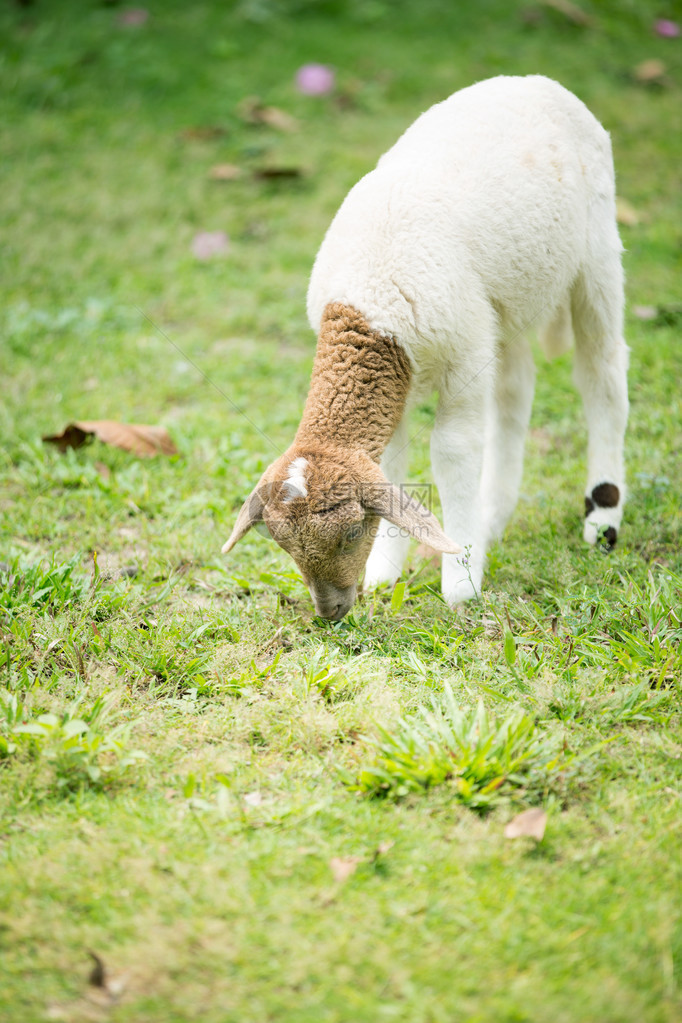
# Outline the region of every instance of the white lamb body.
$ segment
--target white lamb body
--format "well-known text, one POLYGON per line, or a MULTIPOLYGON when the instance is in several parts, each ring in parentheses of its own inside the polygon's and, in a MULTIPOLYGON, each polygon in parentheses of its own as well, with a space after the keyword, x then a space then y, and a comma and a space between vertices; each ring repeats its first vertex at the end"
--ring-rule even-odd
MULTIPOLYGON (((438 388, 439 405, 431 443, 433 469, 443 508, 445 533, 468 550, 468 557, 444 556, 443 591, 451 604, 479 592, 487 542, 501 533, 515 505, 522 473, 523 443, 532 401, 534 369, 526 331, 539 328, 549 347, 560 348, 574 330, 576 346, 576 380, 583 397, 589 431, 586 539, 594 543, 607 529, 612 544, 620 523, 624 493, 622 446, 627 414, 627 350, 622 338, 623 289, 619 239, 615 219, 615 187, 609 136, 585 106, 559 84, 543 77, 497 77, 464 89, 424 113, 349 193, 328 230, 313 267, 308 296, 309 322, 318 331, 325 305, 340 301, 362 313, 371 327, 391 335, 408 353, 414 372, 413 397, 438 388), (606 504, 592 496, 604 494, 603 484, 613 485, 606 504)), ((405 556, 406 539, 383 524, 367 565, 366 584, 397 579, 405 556)), ((392 481, 403 482, 406 473, 407 435, 405 418, 390 443, 381 466, 392 481)))

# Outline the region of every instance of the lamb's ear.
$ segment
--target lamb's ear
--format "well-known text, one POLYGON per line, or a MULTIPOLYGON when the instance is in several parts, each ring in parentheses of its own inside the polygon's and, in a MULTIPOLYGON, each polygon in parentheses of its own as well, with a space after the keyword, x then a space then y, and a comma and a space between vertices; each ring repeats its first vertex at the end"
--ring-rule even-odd
POLYGON ((261 481, 242 505, 231 535, 227 542, 223 545, 221 553, 228 553, 247 532, 253 526, 262 521, 265 504, 264 495, 264 487, 261 481))
POLYGON ((446 536, 435 516, 408 492, 386 481, 386 485, 373 486, 367 500, 363 502, 364 506, 400 528, 405 530, 414 537, 439 552, 451 554, 461 553, 463 548, 446 536))

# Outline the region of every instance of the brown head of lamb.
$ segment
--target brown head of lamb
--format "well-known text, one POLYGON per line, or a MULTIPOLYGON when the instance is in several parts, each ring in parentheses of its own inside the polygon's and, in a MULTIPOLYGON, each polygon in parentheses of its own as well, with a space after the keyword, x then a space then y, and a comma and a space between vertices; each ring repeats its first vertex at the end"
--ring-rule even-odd
POLYGON ((276 542, 294 558, 312 595, 317 615, 339 621, 350 609, 381 518, 443 553, 459 553, 462 549, 445 536, 436 518, 422 505, 407 496, 402 489, 390 483, 379 466, 379 460, 403 414, 412 374, 408 357, 394 339, 372 329, 355 309, 335 302, 326 307, 320 331, 309 393, 292 447, 270 465, 240 511, 232 534, 222 550, 227 553, 255 524, 262 523, 276 542))

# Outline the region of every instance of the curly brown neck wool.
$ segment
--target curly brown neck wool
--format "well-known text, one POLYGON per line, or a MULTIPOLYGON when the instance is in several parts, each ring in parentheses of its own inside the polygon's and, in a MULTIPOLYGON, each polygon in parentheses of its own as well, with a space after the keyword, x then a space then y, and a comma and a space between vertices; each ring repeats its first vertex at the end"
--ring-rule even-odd
POLYGON ((319 335, 310 388, 295 442, 298 446, 329 441, 340 447, 365 450, 373 460, 378 461, 402 416, 410 385, 411 369, 407 354, 393 338, 371 329, 361 314, 351 307, 338 303, 331 303, 325 309, 319 335))

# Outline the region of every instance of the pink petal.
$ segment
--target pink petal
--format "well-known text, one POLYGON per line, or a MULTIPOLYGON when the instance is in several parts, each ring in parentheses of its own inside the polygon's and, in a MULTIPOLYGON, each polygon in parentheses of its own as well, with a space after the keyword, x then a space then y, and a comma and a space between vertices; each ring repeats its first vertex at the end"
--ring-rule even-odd
POLYGON ((675 22, 669 19, 658 19, 655 23, 654 27, 657 34, 662 37, 669 38, 677 38, 680 34, 680 26, 675 22))
POLYGON ((328 66, 313 63, 302 66, 296 74, 296 84, 299 91, 305 95, 323 95, 331 92, 334 87, 335 81, 334 71, 328 66))

